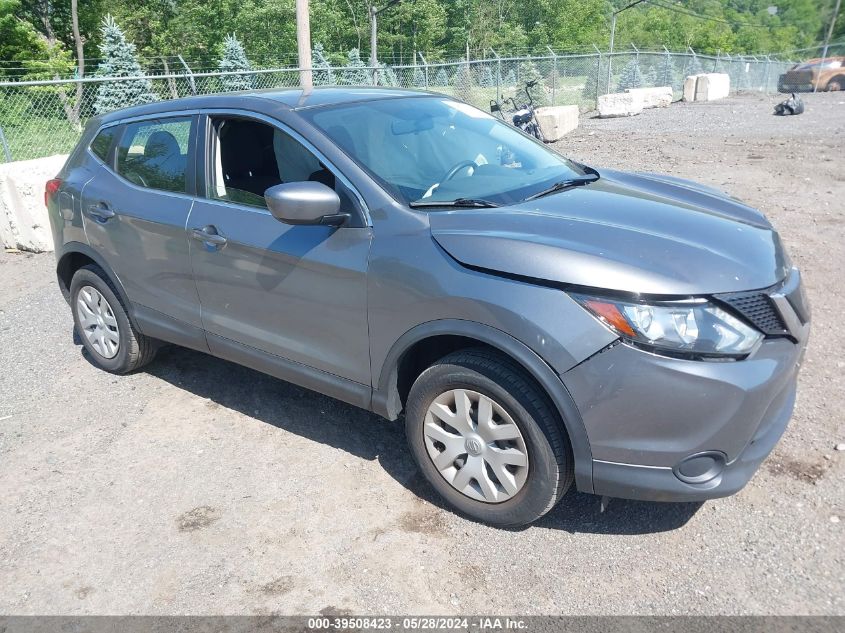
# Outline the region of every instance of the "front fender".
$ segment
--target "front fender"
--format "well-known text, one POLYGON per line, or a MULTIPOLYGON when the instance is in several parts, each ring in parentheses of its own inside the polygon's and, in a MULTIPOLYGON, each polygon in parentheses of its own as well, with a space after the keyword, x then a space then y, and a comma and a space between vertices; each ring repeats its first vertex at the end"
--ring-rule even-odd
POLYGON ((482 342, 502 352, 520 364, 549 396, 557 410, 568 434, 573 452, 577 490, 592 492, 592 456, 584 424, 577 406, 556 372, 530 348, 512 336, 488 325, 460 319, 439 319, 415 326, 398 339, 391 348, 383 365, 377 387, 374 391, 371 408, 376 413, 390 419, 397 419, 401 406, 397 382, 399 365, 403 356, 416 344, 429 338, 446 335, 466 337, 482 342))

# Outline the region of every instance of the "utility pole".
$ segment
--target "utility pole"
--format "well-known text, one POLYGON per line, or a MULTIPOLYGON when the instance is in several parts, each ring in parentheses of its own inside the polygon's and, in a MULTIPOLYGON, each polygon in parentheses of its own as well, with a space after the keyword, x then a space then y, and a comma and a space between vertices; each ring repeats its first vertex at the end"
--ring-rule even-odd
MULTIPOLYGON (((635 0, 635 1, 612 13, 610 42, 608 60, 607 92, 609 93, 611 84, 612 64, 612 58, 614 45, 616 25, 617 15, 647 0, 635 0)), ((597 82, 597 91, 598 89, 598 80, 597 82)))
POLYGON ((312 75, 310 29, 309 0, 296 0, 297 43, 298 47, 298 63, 300 70, 300 83, 303 89, 308 90, 313 87, 312 75))
MULTIPOLYGON (((822 68, 826 60, 828 52, 829 44, 840 9, 841 5, 841 0, 837 0, 835 6, 831 20, 827 32, 824 43, 822 58, 822 68)), ((814 84, 813 92, 817 92, 819 82, 817 80, 814 84)))
POLYGON ((377 52, 377 27, 378 15, 384 11, 399 3, 402 0, 392 0, 379 9, 376 8, 375 4, 370 4, 370 24, 371 28, 370 39, 370 65, 372 69, 373 77, 373 84, 377 83, 377 69, 378 65, 377 52))

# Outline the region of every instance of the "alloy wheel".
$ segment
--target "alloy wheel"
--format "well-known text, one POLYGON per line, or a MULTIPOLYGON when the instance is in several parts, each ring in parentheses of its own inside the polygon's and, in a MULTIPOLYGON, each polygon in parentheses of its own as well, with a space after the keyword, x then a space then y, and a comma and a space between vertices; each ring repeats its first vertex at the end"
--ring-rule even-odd
POLYGON ((522 489, 527 479, 529 467, 528 452, 521 431, 503 407, 486 395, 466 389, 455 389, 440 394, 431 404, 426 413, 423 432, 427 452, 437 470, 449 484, 466 496, 486 503, 499 503, 510 499, 522 489))
POLYGON ((120 343, 118 322, 110 305, 104 296, 93 286, 86 285, 81 288, 77 295, 77 312, 80 328, 93 349, 101 356, 108 359, 112 358, 118 354, 120 343))

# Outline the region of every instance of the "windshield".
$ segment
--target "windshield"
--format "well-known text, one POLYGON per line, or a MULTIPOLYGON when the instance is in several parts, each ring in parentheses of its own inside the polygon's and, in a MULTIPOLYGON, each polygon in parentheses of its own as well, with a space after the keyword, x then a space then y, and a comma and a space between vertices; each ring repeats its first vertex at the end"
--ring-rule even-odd
POLYGON ((425 202, 427 207, 438 201, 453 201, 457 199, 483 200, 491 205, 505 205, 518 202, 561 181, 582 178, 586 171, 529 138, 509 125, 467 104, 445 98, 413 97, 356 103, 302 111, 303 115, 324 132, 395 197, 406 204, 425 202))

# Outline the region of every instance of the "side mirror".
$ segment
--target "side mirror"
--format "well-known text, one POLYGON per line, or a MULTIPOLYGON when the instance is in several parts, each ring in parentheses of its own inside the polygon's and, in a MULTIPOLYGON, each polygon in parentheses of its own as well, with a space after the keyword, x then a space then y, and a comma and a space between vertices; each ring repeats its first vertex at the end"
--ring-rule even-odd
POLYGON ((287 183, 276 185, 267 189, 264 194, 265 200, 272 215, 278 220, 286 224, 297 225, 321 224, 326 225, 341 225, 349 219, 349 214, 339 213, 340 199, 335 191, 322 183, 309 181, 287 183))

